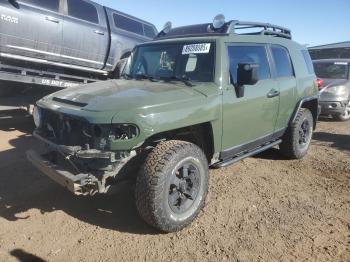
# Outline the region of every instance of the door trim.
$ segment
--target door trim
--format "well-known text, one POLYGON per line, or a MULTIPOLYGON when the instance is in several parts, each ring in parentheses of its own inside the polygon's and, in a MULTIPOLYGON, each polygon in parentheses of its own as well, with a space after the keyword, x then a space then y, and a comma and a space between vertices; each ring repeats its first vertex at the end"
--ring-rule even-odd
POLYGON ((100 62, 95 62, 97 61, 85 59, 71 56, 62 55, 58 53, 54 53, 45 51, 23 47, 10 45, 6 45, 6 47, 13 48, 13 49, 17 49, 25 51, 33 52, 43 54, 55 56, 63 58, 66 58, 80 61, 85 62, 97 64, 102 65, 104 65, 104 63, 100 62))
POLYGON ((34 63, 38 63, 42 64, 55 66, 67 68, 84 71, 97 73, 105 75, 108 75, 108 72, 103 70, 99 70, 85 67, 67 64, 54 62, 43 59, 32 58, 18 55, 14 55, 5 53, 0 53, 0 57, 19 60, 24 61, 26 61, 34 63))

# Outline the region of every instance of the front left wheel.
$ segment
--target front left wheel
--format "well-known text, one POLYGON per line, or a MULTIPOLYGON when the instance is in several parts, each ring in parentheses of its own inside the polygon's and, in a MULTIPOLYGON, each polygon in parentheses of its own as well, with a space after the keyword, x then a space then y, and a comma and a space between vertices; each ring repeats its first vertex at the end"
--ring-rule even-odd
POLYGON ((208 165, 206 157, 199 147, 189 142, 172 140, 159 143, 147 157, 143 165, 137 178, 135 194, 137 209, 141 217, 150 225, 155 228, 164 232, 172 232, 181 230, 192 222, 197 216, 204 204, 208 188, 208 165))

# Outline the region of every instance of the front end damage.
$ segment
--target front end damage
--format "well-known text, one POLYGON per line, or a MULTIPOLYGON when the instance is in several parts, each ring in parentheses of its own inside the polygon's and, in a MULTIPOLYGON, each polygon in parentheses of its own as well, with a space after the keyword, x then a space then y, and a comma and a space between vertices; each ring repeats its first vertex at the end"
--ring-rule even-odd
MULTIPOLYGON (((108 150, 108 141, 111 137, 116 140, 116 132, 111 133, 111 129, 98 127, 90 124, 85 121, 49 111, 42 110, 42 122, 38 128, 34 131, 33 136, 39 140, 44 146, 45 152, 40 154, 33 150, 27 151, 27 159, 43 173, 76 195, 93 195, 97 193, 106 193, 110 187, 121 175, 122 171, 131 159, 136 156, 136 151, 132 150, 126 151, 112 151, 108 150)), ((118 129, 120 139, 126 139, 131 136, 125 131, 118 129)))

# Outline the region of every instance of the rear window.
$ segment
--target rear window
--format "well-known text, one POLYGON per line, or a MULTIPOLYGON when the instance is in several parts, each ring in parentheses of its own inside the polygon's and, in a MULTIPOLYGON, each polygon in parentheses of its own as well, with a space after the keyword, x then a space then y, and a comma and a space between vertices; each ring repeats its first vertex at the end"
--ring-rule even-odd
POLYGON ((31 5, 45 9, 56 12, 60 11, 59 10, 59 0, 20 0, 20 2, 26 3, 31 5))
POLYGON ((144 35, 143 28, 143 24, 139 22, 129 18, 122 15, 115 14, 113 15, 114 21, 114 23, 117 28, 124 30, 141 35, 144 35))
POLYGON ((285 48, 277 46, 273 46, 271 49, 275 64, 277 77, 289 77, 294 76, 294 73, 292 65, 288 51, 285 48))
POLYGON ((332 79, 347 79, 348 77, 349 70, 348 63, 344 62, 315 62, 314 65, 315 72, 317 76, 317 77, 321 78, 332 79))
POLYGON ((314 74, 314 69, 313 65, 309 52, 306 50, 302 50, 302 52, 305 62, 307 66, 308 71, 310 74, 314 74))
POLYGON ((156 35, 154 28, 152 26, 145 24, 144 25, 144 30, 145 36, 149 37, 150 38, 154 38, 156 35))
POLYGON ((98 13, 96 8, 93 4, 86 2, 82 0, 68 0, 68 15, 70 16, 93 23, 98 24, 99 22, 98 13))

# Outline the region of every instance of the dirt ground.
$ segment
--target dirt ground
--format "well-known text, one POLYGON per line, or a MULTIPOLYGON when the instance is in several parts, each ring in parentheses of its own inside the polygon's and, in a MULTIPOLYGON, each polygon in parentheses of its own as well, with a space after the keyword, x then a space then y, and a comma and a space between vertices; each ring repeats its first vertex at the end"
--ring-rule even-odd
POLYGON ((274 149, 224 169, 210 171, 210 186, 207 204, 197 220, 189 227, 180 232, 171 234, 161 234, 150 228, 138 217, 134 203, 132 186, 127 186, 120 190, 108 195, 77 198, 41 174, 25 160, 25 151, 37 145, 30 134, 32 129, 31 119, 26 117, 20 112, 8 112, 0 116, 0 261, 199 261, 350 261, 350 122, 342 123, 325 120, 319 122, 309 155, 300 161, 287 160, 278 155, 278 150, 274 149))

